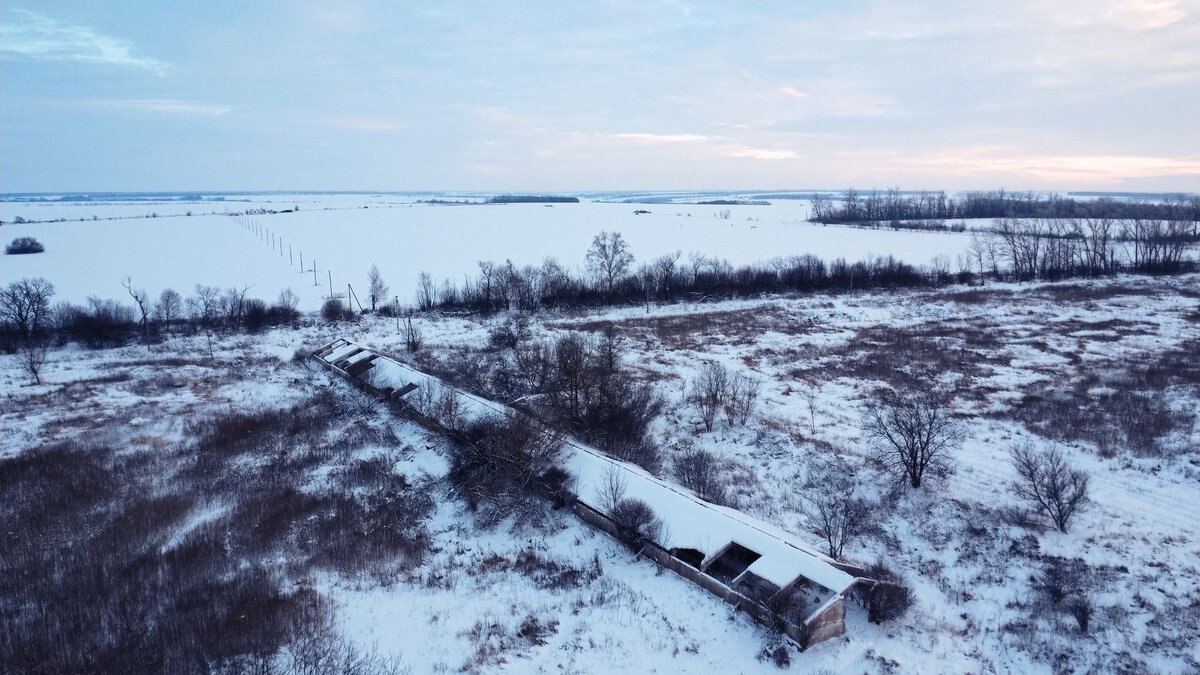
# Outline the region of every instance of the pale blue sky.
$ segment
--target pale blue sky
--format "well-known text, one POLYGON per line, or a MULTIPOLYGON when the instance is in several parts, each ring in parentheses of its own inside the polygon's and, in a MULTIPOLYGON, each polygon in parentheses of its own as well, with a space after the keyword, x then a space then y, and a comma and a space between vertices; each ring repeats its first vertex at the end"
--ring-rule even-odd
POLYGON ((979 2, 491 2, 213 2, 5 1, 0 18, 0 190, 5 192, 85 190, 520 190, 861 188, 1200 190, 1200 3, 1165 0, 1095 0, 979 2))

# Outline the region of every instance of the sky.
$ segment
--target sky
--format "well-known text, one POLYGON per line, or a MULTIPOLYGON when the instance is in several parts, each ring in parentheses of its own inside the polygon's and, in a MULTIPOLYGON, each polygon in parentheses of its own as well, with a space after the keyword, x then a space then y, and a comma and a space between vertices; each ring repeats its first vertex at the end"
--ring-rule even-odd
POLYGON ((1200 0, 1089 0, 760 2, 482 2, 139 0, 112 1, 5 0, 0 18, 0 192, 203 190, 538 191, 857 188, 1160 191, 1200 192, 1200 0))

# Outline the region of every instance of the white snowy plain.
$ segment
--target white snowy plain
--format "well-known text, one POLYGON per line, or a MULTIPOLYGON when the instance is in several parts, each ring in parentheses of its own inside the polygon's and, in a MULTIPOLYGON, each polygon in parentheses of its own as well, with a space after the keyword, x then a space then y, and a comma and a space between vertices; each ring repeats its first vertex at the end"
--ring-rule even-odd
POLYGON ((578 272, 583 269, 587 247, 599 231, 620 231, 639 262, 673 251, 697 252, 738 265, 809 253, 830 261, 840 257, 851 262, 887 254, 914 265, 923 265, 940 255, 952 261, 970 246, 970 234, 905 232, 807 224, 808 201, 783 199, 766 206, 731 206, 589 202, 558 204, 437 204, 349 195, 259 196, 250 201, 191 204, 100 203, 89 205, 0 202, 3 242, 30 235, 46 246, 43 254, 4 257, 0 283, 27 277, 45 277, 56 286, 56 299, 82 304, 88 297, 125 298, 124 279, 155 298, 167 287, 189 296, 197 284, 222 288, 250 286, 249 296, 271 302, 287 287, 299 295, 301 310, 315 310, 330 293, 345 298, 348 284, 365 303, 368 271, 375 264, 402 305, 412 304, 419 273, 427 272, 439 283, 447 279, 458 285, 478 273, 478 261, 512 261, 516 266, 539 265, 547 256, 578 272), (298 206, 297 212, 232 217, 212 213, 244 213, 247 209, 288 210, 298 206), (10 224, 18 216, 28 220, 71 218, 65 221, 10 224), (179 215, 189 209, 197 215, 179 215))

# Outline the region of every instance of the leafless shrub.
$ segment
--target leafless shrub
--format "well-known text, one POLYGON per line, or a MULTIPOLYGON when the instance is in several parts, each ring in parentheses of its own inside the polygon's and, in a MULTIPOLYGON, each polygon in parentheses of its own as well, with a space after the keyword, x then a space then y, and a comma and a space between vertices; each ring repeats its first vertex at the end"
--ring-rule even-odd
POLYGON ((481 509, 486 524, 494 524, 529 505, 528 497, 547 484, 553 484, 561 488, 565 479, 547 475, 556 469, 561 472, 558 464, 563 446, 562 437, 537 425, 521 413, 509 413, 504 420, 488 420, 474 423, 459 435, 454 446, 450 476, 473 509, 481 509))
POLYGON ((816 414, 817 393, 815 385, 809 385, 803 391, 802 396, 806 404, 806 408, 809 414, 810 428, 810 434, 815 436, 816 430, 815 414, 816 414))
POLYGON ((1013 463, 1019 478, 1012 485, 1013 492, 1031 504, 1036 509, 1048 515, 1060 531, 1067 532, 1069 521, 1079 508, 1088 503, 1088 491, 1089 477, 1087 473, 1072 468, 1068 465, 1059 448, 1053 447, 1038 452, 1030 443, 1010 449, 1013 463))
POLYGON ((725 407, 728 418, 733 425, 744 426, 755 412, 761 388, 761 380, 738 373, 729 378, 725 407))
POLYGON ((782 670, 790 668, 791 662, 791 655, 790 650, 786 642, 776 633, 771 636, 766 643, 760 650, 756 656, 757 660, 765 662, 769 661, 782 670))
POLYGON ((850 472, 842 467, 824 467, 810 474, 801 494, 802 509, 810 524, 821 537, 825 539, 829 556, 839 560, 846 545, 850 543, 870 529, 876 504, 856 496, 857 486, 850 472))
POLYGON ((712 453, 703 449, 694 449, 677 456, 674 461, 673 475, 681 485, 691 490, 702 499, 718 504, 725 504, 725 482, 720 460, 712 453))
POLYGON ((598 490, 598 503, 605 511, 610 512, 623 500, 627 491, 627 481, 624 475, 624 471, 616 465, 610 465, 605 472, 598 490))
POLYGON ((713 362, 707 362, 701 368, 699 373, 692 383, 689 394, 691 400, 699 410, 706 431, 712 431, 717 414, 726 399, 729 385, 729 375, 727 370, 723 365, 713 362))
POLYGON ((636 465, 655 475, 659 475, 662 468, 662 457, 658 447, 648 440, 642 439, 620 439, 601 445, 607 453, 616 458, 636 465))
POLYGON ((961 440, 962 432, 943 403, 931 394, 923 392, 908 391, 897 394, 889 400, 881 399, 870 404, 865 413, 863 426, 866 437, 876 443, 876 458, 914 488, 920 488, 926 472, 936 473, 948 468, 949 454, 961 440))
POLYGON ((423 345, 423 336, 420 330, 414 326, 412 313, 411 311, 403 318, 404 340, 406 350, 411 353, 419 351, 423 345))
POLYGON ((1084 561, 1078 559, 1072 560, 1056 557, 1049 557, 1044 561, 1041 575, 1033 578, 1037 588, 1044 596, 1050 609, 1054 611, 1063 612, 1075 619, 1081 631, 1087 632, 1094 607, 1091 595, 1087 588, 1090 571, 1084 561))
POLYGON ((648 543, 656 541, 662 533, 662 522, 658 519, 649 505, 639 499, 623 499, 610 511, 609 515, 617 526, 619 539, 633 551, 638 552, 648 543))
POLYGON ((40 374, 48 356, 48 348, 43 339, 31 339, 22 343, 18 350, 22 368, 32 376, 35 384, 42 384, 40 374))
POLYGON ((867 568, 867 577, 875 581, 865 590, 864 597, 868 610, 868 620, 878 624, 898 618, 906 612, 911 603, 911 591, 900 576, 881 561, 879 561, 867 568))
POLYGON ((533 646, 538 646, 546 644, 546 637, 553 635, 557 632, 559 622, 555 620, 544 624, 535 616, 531 614, 524 618, 517 632, 517 636, 526 640, 533 646))

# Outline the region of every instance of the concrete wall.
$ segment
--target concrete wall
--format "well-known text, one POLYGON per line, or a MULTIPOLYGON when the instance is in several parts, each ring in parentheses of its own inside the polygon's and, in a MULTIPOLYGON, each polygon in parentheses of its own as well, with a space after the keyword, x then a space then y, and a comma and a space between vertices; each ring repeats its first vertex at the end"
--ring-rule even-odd
MULTIPOLYGON (((670 551, 654 543, 649 543, 639 553, 698 586, 750 616, 762 625, 776 627, 781 622, 783 631, 798 644, 802 650, 813 644, 844 634, 845 603, 840 596, 821 612, 798 625, 775 616, 766 606, 745 596, 716 579, 672 555, 670 551)), ((585 523, 615 538, 619 535, 617 526, 607 515, 577 500, 572 507, 575 514, 585 523)))
POLYGON ((806 620, 803 633, 807 635, 808 644, 815 644, 831 638, 845 634, 845 603, 842 597, 835 602, 831 604, 818 614, 806 620))

